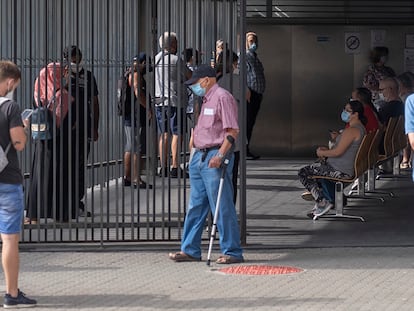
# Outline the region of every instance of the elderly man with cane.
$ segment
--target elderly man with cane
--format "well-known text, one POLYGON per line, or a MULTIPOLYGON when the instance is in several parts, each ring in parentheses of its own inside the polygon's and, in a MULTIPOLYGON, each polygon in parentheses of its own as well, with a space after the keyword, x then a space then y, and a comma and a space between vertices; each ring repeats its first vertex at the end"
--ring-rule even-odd
POLYGON ((222 171, 222 162, 226 155, 229 159, 227 169, 224 173, 220 201, 220 208, 217 218, 217 227, 219 232, 220 244, 222 255, 216 260, 216 264, 229 264, 243 262, 243 251, 240 244, 240 235, 236 211, 233 201, 233 191, 231 174, 234 156, 228 154, 233 142, 237 137, 239 130, 238 123, 237 102, 231 94, 216 83, 216 71, 208 65, 200 65, 193 73, 192 78, 185 82, 195 94, 203 98, 199 119, 190 139, 190 147, 195 150, 189 166, 191 191, 188 210, 185 218, 183 234, 181 244, 181 251, 169 254, 169 258, 176 262, 201 261, 201 238, 207 215, 210 210, 214 215, 218 197, 218 193, 222 171))

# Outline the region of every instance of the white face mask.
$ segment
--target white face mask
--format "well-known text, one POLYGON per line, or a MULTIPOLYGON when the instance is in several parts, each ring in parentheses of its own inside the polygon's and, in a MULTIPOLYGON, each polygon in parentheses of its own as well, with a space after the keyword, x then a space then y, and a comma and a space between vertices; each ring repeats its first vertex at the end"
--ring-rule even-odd
POLYGON ((80 72, 83 68, 81 64, 78 64, 71 62, 70 67, 72 72, 76 74, 76 73, 80 72))
POLYGON ((379 94, 379 99, 385 101, 386 100, 383 93, 379 93, 378 96, 379 94))

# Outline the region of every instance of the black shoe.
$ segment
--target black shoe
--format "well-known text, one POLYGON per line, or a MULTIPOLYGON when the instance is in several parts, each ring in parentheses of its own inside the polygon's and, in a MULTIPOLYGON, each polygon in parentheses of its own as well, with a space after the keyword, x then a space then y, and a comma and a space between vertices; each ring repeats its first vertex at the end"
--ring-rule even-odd
POLYGON ((160 177, 168 177, 168 169, 163 167, 161 167, 158 175, 160 177))
POLYGON ((260 158, 260 156, 252 154, 252 153, 248 151, 246 155, 246 159, 249 160, 256 160, 260 158))
MULTIPOLYGON (((139 189, 146 189, 148 185, 148 189, 152 189, 154 187, 150 184, 148 184, 141 180, 139 185, 139 189)), ((136 183, 135 186, 136 188, 136 183)))
POLYGON ((18 289, 18 293, 17 297, 13 297, 9 294, 5 294, 3 307, 6 308, 18 308, 31 307, 35 307, 37 303, 37 301, 33 299, 26 297, 24 293, 19 290, 18 289))
POLYGON ((189 178, 189 174, 185 171, 184 172, 181 168, 177 169, 179 168, 172 168, 170 172, 170 177, 173 178, 178 178, 178 172, 180 172, 180 176, 181 178, 186 177, 184 178, 189 178))
MULTIPOLYGON (((129 180, 125 178, 123 178, 123 186, 126 187, 130 187, 132 184, 131 180, 129 180)), ((136 185, 133 186, 136 188, 136 185)))

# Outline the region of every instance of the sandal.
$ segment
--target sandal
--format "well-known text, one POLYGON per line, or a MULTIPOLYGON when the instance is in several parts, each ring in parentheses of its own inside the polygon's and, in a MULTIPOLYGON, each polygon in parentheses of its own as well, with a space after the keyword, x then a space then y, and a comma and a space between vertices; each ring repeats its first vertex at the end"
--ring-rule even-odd
POLYGON ((232 256, 226 255, 221 255, 216 261, 217 264, 229 264, 240 263, 244 262, 243 256, 242 258, 237 258, 232 256))
POLYGON ((30 219, 29 217, 25 217, 24 220, 24 225, 36 224, 38 223, 37 219, 30 219))
POLYGON ((410 167, 408 162, 404 161, 405 162, 401 162, 400 167, 402 169, 408 169, 410 167))
POLYGON ((176 253, 169 253, 169 259, 170 259, 176 262, 184 262, 195 261, 199 261, 202 259, 200 258, 196 258, 186 254, 183 252, 178 252, 176 253))

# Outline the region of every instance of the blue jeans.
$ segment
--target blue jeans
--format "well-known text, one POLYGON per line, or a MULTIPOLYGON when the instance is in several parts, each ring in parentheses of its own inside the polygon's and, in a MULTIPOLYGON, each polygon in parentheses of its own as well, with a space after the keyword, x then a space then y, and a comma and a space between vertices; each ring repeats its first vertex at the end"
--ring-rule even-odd
MULTIPOLYGON (((222 169, 208 167, 209 160, 217 153, 217 150, 211 150, 207 155, 204 161, 202 161, 203 152, 196 151, 189 166, 190 180, 191 187, 189 204, 185 220, 181 247, 181 251, 195 258, 201 258, 201 238, 205 225, 206 218, 210 209, 214 216, 222 169)), ((233 156, 227 168, 224 180, 217 222, 217 228, 219 233, 221 252, 225 255, 233 256, 239 259, 243 258, 243 252, 240 243, 240 235, 236 211, 233 201, 232 171, 234 156, 233 156)))

